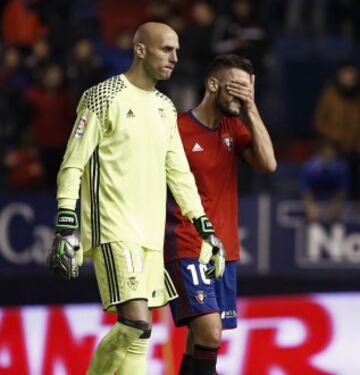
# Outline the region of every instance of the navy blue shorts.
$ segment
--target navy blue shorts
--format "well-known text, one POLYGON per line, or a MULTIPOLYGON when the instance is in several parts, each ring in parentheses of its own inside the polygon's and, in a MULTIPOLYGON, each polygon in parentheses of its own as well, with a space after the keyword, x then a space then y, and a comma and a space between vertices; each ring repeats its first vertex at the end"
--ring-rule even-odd
POLYGON ((206 266, 200 264, 198 260, 193 258, 183 258, 166 264, 166 268, 172 279, 178 292, 179 298, 172 300, 170 304, 174 322, 177 327, 187 325, 192 318, 203 315, 215 312, 219 312, 222 320, 223 329, 229 329, 236 328, 237 324, 236 301, 237 294, 236 291, 236 261, 227 261, 225 271, 222 279, 218 280, 206 278, 205 274, 206 266))

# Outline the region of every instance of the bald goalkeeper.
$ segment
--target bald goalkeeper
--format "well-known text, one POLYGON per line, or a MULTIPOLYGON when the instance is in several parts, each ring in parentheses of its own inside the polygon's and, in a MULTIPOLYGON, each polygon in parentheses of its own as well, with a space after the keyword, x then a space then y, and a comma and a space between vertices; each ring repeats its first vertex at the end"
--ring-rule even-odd
POLYGON ((176 33, 165 24, 150 22, 142 25, 136 32, 133 43, 134 58, 131 68, 124 74, 115 76, 85 91, 77 108, 77 117, 58 176, 57 200, 58 210, 55 239, 48 256, 48 265, 54 273, 66 279, 77 278, 83 254, 92 258, 104 311, 118 311, 118 321, 98 345, 90 364, 87 375, 113 375, 116 370, 121 374, 133 374, 140 375, 146 373, 146 352, 151 332, 151 309, 163 305, 177 296, 174 286, 163 265, 163 243, 165 224, 166 188, 168 184, 183 214, 191 220, 204 240, 203 263, 212 262, 212 273, 220 277, 224 271, 223 252, 222 246, 205 214, 198 194, 193 175, 190 171, 177 128, 177 116, 175 108, 170 99, 155 89, 157 81, 169 79, 177 62, 178 38, 176 33), (78 220, 75 209, 81 184, 81 240, 77 238, 78 220))

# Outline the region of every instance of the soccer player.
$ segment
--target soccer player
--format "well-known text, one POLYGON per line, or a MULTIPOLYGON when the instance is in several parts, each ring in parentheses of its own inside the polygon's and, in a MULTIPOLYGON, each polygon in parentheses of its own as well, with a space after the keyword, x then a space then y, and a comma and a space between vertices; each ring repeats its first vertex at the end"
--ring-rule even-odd
POLYGON ((236 301, 236 262, 239 258, 238 226, 237 163, 241 157, 258 170, 264 172, 272 172, 277 168, 272 143, 254 101, 254 88, 255 78, 251 62, 236 55, 220 55, 211 62, 205 79, 205 92, 201 102, 195 108, 179 117, 178 124, 180 134, 191 169, 195 178, 205 211, 213 225, 226 250, 226 263, 225 272, 222 279, 218 280, 206 277, 205 271, 207 266, 199 263, 198 259, 202 240, 194 230, 189 220, 182 215, 178 207, 175 210, 175 225, 169 226, 174 237, 173 246, 166 244, 165 259, 166 267, 174 282, 180 298, 170 303, 176 326, 188 325, 187 343, 180 370, 180 375, 213 375, 216 371, 217 354, 220 343, 222 329, 234 329, 237 324, 236 301), (240 120, 240 114, 245 122, 240 120))
POLYGON ((224 250, 204 212, 194 179, 188 164, 177 128, 176 111, 170 99, 155 89, 156 81, 169 79, 177 61, 178 38, 174 30, 165 24, 150 22, 141 26, 135 33, 133 44, 134 59, 132 65, 125 74, 115 76, 85 91, 80 100, 77 111, 77 118, 59 171, 57 192, 58 210, 55 239, 48 257, 49 266, 56 274, 68 279, 77 278, 82 259, 83 251, 92 258, 103 307, 107 311, 118 311, 118 321, 98 345, 90 364, 87 375, 112 375, 116 370, 121 374, 146 374, 146 351, 151 331, 151 309, 165 304, 177 295, 172 283, 164 269, 163 244, 166 210, 166 184, 168 184, 183 214, 191 220, 204 240, 201 260, 206 263, 211 257, 216 265, 209 270, 219 278, 224 272, 224 250), (74 231, 78 228, 78 219, 75 210, 81 181, 81 245, 74 231))

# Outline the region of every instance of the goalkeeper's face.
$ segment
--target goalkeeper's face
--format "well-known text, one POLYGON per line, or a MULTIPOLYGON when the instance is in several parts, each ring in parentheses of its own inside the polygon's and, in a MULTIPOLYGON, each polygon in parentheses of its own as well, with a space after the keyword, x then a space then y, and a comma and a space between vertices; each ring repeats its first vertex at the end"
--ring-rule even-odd
POLYGON ((143 62, 144 69, 149 77, 150 77, 155 81, 162 80, 166 80, 170 78, 173 71, 178 60, 177 56, 177 52, 179 48, 178 36, 173 30, 169 28, 156 38, 153 38, 146 46, 146 53, 143 62))

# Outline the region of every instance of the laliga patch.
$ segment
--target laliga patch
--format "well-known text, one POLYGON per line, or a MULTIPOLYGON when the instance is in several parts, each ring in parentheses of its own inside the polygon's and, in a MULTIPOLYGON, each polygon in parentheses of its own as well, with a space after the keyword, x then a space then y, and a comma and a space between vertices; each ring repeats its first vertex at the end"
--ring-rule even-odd
POLYGON ((83 135, 85 131, 87 124, 87 118, 84 116, 82 116, 77 125, 75 129, 74 136, 76 138, 81 138, 83 135))
POLYGON ((198 303, 203 304, 205 303, 206 299, 206 294, 202 291, 198 291, 197 293, 196 291, 195 297, 198 303))
POLYGON ((137 288, 139 283, 136 279, 136 277, 129 277, 127 283, 128 287, 135 291, 137 288))
POLYGON ((233 137, 226 135, 224 135, 223 138, 223 142, 227 150, 230 151, 233 149, 233 137))

